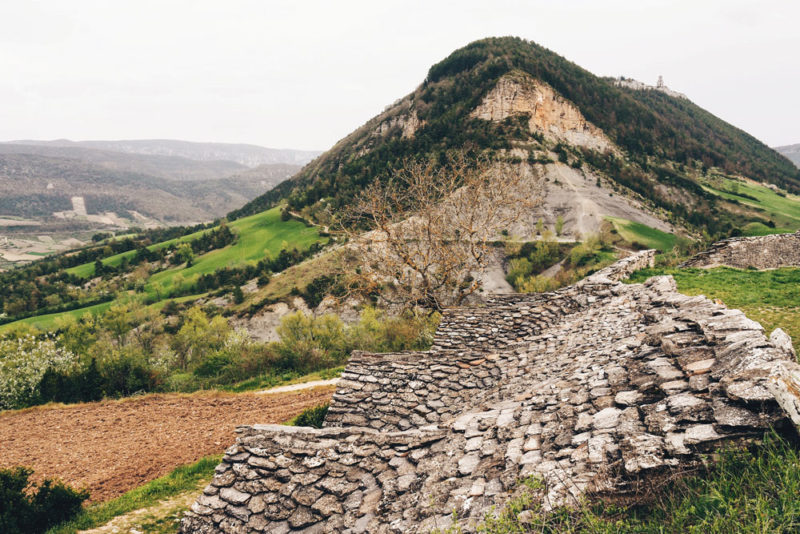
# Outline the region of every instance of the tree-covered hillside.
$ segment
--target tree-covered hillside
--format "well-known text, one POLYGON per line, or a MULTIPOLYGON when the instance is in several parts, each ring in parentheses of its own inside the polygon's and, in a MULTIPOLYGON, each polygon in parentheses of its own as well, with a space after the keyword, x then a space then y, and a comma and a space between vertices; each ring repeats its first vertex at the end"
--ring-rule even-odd
POLYGON ((544 82, 577 107, 589 121, 600 128, 626 154, 623 162, 609 162, 601 153, 578 156, 628 188, 685 219, 698 212, 689 223, 705 228, 709 220, 727 219, 709 231, 719 234, 740 223, 718 215, 722 210, 695 182, 693 173, 711 169, 773 183, 792 191, 800 190, 800 173, 791 162, 743 131, 736 128, 686 100, 674 98, 656 91, 637 91, 616 86, 539 45, 514 37, 482 39, 452 53, 449 57, 431 67, 426 78, 417 90, 349 135, 291 179, 230 214, 232 218, 258 212, 287 197, 293 209, 304 209, 313 217, 323 200, 334 211, 346 205, 370 181, 383 178, 402 165, 404 158, 427 157, 444 161, 446 151, 455 148, 494 152, 525 143, 535 145, 539 139, 525 128, 525 116, 513 116, 499 123, 472 118, 470 114, 503 75, 516 70, 544 82), (410 119, 419 126, 409 136, 403 126, 410 119))

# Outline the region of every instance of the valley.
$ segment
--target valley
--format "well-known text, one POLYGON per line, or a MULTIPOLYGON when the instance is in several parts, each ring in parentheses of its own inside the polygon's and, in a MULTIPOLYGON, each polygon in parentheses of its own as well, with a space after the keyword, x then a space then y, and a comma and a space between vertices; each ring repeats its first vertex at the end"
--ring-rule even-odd
POLYGON ((93 235, 104 232, 124 233, 132 229, 145 229, 168 225, 185 225, 214 220, 273 187, 296 172, 317 153, 308 151, 274 150, 256 146, 168 141, 73 142, 69 141, 37 142, 0 143, 0 216, 5 216, 1 230, 4 238, 3 263, 7 266, 36 259, 31 257, 51 253, 89 243, 93 235))

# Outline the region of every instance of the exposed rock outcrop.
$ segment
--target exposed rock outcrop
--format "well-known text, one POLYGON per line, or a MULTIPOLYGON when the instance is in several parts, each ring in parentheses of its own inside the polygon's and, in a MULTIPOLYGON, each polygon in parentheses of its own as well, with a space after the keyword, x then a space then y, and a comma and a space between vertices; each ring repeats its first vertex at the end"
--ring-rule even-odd
POLYGON ((635 254, 569 288, 548 294, 499 296, 482 308, 447 311, 431 351, 393 354, 355 354, 343 374, 322 430, 269 426, 240 427, 237 443, 229 449, 213 480, 182 523, 182 532, 422 532, 449 527, 455 510, 461 530, 471 532, 492 506, 503 506, 521 477, 536 476, 543 479, 545 506, 569 504, 585 493, 633 493, 660 477, 700 465, 704 454, 724 443, 758 439, 768 427, 786 425, 789 420, 770 390, 783 383, 795 415, 800 413, 800 402, 792 392, 799 369, 785 349, 767 340, 759 324, 706 298, 681 295, 670 277, 655 277, 640 285, 619 282, 632 271, 652 263, 654 250, 635 254))
POLYGON ((524 73, 517 71, 513 71, 499 79, 494 88, 487 93, 478 107, 471 113, 471 117, 493 121, 501 121, 512 115, 529 114, 529 127, 531 132, 543 134, 558 141, 564 141, 574 145, 602 151, 613 148, 613 144, 601 130, 586 120, 578 108, 558 94, 551 86, 524 73))
POLYGON ((794 233, 778 234, 762 236, 733 238, 720 241, 714 244, 708 249, 699 253, 683 263, 680 267, 695 267, 710 268, 722 266, 726 266, 744 269, 750 268, 763 269, 772 269, 791 266, 800 266, 800 231, 794 233))

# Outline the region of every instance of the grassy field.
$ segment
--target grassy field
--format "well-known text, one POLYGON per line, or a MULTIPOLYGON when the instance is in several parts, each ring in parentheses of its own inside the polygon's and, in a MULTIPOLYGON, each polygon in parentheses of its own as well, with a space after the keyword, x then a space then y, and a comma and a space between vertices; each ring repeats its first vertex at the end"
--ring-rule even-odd
POLYGON ((641 282, 654 275, 668 274, 673 276, 681 292, 690 295, 704 295, 709 298, 719 299, 731 308, 741 309, 751 318, 762 324, 768 334, 775 328, 780 327, 792 337, 796 350, 800 351, 800 268, 787 268, 765 271, 742 270, 725 267, 711 269, 693 269, 661 268, 640 270, 630 278, 630 282, 641 282))
POLYGON ((631 243, 637 242, 648 248, 652 248, 657 249, 662 252, 670 251, 674 247, 677 237, 673 234, 661 231, 643 224, 620 218, 608 216, 604 218, 610 222, 617 231, 619 236, 631 243))
MULTIPOLYGON (((81 530, 97 527, 106 523, 116 517, 132 511, 153 506, 164 499, 188 492, 198 492, 213 476, 215 467, 221 461, 221 456, 213 456, 202 459, 194 464, 178 467, 166 476, 159 478, 128 492, 117 498, 110 501, 85 508, 74 520, 52 529, 47 534, 73 534, 81 530)), ((176 526, 173 522, 170 526, 173 532, 176 526)))
POLYGON ((794 231, 800 228, 800 197, 789 194, 783 196, 768 188, 750 181, 740 181, 727 178, 723 178, 721 183, 716 188, 709 183, 702 184, 704 189, 728 200, 735 200, 744 205, 761 210, 763 214, 775 223, 776 228, 770 228, 771 232, 764 232, 765 225, 752 226, 752 230, 757 233, 747 234, 747 227, 744 232, 748 235, 763 235, 757 232, 776 233, 794 231))
MULTIPOLYGON (((247 262, 255 263, 268 253, 274 256, 279 253, 284 243, 302 250, 320 239, 316 228, 307 226, 297 220, 281 221, 279 207, 267 211, 234 221, 228 226, 238 237, 237 242, 226 248, 210 252, 197 258, 193 266, 189 269, 175 268, 155 275, 155 283, 167 281, 178 271, 182 271, 187 280, 195 275, 211 272, 221 267, 230 267, 247 262)), ((213 229, 208 229, 177 238, 157 243, 147 247, 151 250, 158 250, 176 243, 188 242, 213 229)), ((86 263, 66 270, 68 273, 87 278, 94 274, 94 263, 86 263)), ((128 251, 103 259, 103 265, 118 266, 124 258, 132 258, 136 251, 128 251)))
POLYGON ((157 284, 167 292, 172 289, 176 277, 179 273, 188 284, 202 274, 211 273, 222 268, 256 263, 267 256, 276 257, 284 247, 305 250, 312 244, 320 240, 317 228, 308 226, 296 220, 281 221, 279 208, 273 209, 235 221, 229 225, 231 229, 238 237, 234 244, 225 248, 212 251, 197 258, 191 267, 178 267, 157 273, 150 277, 145 289, 148 293, 155 294, 157 284))
MULTIPOLYGON (((204 233, 210 231, 210 229, 200 231, 177 238, 161 242, 151 245, 147 248, 152 251, 159 250, 175 243, 180 243, 189 241, 198 237, 204 233)), ((65 270, 65 272, 84 278, 89 278, 94 275, 94 263, 86 263, 65 270)), ((118 267, 124 258, 131 259, 136 253, 135 249, 127 252, 120 253, 103 259, 102 263, 107 266, 118 267)))
MULTIPOLYGON (((238 235, 236 242, 229 246, 198 256, 190 268, 183 265, 153 274, 146 282, 144 292, 151 302, 175 289, 174 285, 178 280, 182 285, 191 283, 202 274, 212 273, 218 269, 256 263, 267 256, 276 257, 284 247, 306 249, 314 243, 322 240, 316 227, 309 227, 297 220, 281 221, 279 208, 275 208, 264 212, 234 221, 229 228, 238 235)), ((43 330, 51 329, 59 318, 70 316, 77 318, 87 313, 100 314, 116 303, 125 302, 142 296, 127 292, 114 301, 69 311, 31 317, 0 326, 0 333, 24 325, 29 325, 43 330)), ((69 269, 74 274, 90 277, 94 271, 94 264, 88 263, 69 269)), ((153 249, 165 247, 174 242, 191 240, 203 232, 193 234, 152 245, 153 249)), ((117 266, 126 255, 132 256, 136 251, 130 251, 107 258, 104 263, 117 266)), ((178 303, 199 298, 205 294, 182 297, 175 299, 178 303)), ((159 310, 167 302, 162 300, 151 305, 159 310)))
MULTIPOLYGON (((92 315, 101 315, 110 307, 115 304, 128 302, 134 298, 130 293, 113 301, 108 302, 64 312, 36 316, 5 324, 0 326, 0 335, 8 331, 13 330, 22 326, 29 326, 46 331, 55 329, 57 325, 58 320, 70 316, 77 319, 88 313, 92 315)), ((207 293, 192 295, 170 299, 163 300, 147 306, 149 308, 159 310, 170 300, 174 301, 178 304, 195 300, 204 297, 207 293)))

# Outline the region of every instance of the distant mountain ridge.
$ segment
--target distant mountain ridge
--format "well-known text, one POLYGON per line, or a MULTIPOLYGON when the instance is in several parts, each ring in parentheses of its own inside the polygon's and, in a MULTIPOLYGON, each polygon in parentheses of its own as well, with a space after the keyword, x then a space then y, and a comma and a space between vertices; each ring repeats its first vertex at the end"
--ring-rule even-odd
POLYGON ((800 169, 800 144, 794 144, 790 145, 776 147, 773 149, 790 160, 800 169))
POLYGON ((275 186, 301 169, 300 165, 288 163, 266 163, 253 167, 225 159, 199 160, 176 155, 146 154, 87 147, 79 143, 58 142, 0 143, 0 215, 27 218, 59 228, 68 220, 71 228, 112 224, 117 227, 144 221, 149 225, 164 224, 187 224, 212 220, 222 216, 275 186), (86 214, 72 213, 73 197, 86 206, 86 214))
POLYGON ((88 214, 115 213, 118 217, 130 219, 133 211, 159 222, 171 224, 183 224, 207 221, 220 217, 297 172, 301 167, 287 164, 266 164, 253 169, 237 165, 236 174, 207 172, 205 178, 179 179, 149 173, 126 166, 116 167, 94 161, 40 154, 0 152, 0 214, 49 221, 55 212, 70 210, 72 197, 83 197, 88 214))
POLYGON ((44 143, 24 144, 17 142, 13 143, 0 143, 0 154, 24 154, 77 160, 115 171, 142 173, 171 180, 184 181, 218 179, 249 169, 245 165, 229 160, 220 160, 202 161, 174 155, 150 155, 84 147, 75 145, 63 145, 44 143))
POLYGON ((286 149, 275 149, 249 144, 216 143, 208 142, 194 142, 179 140, 154 139, 150 140, 97 140, 75 141, 60 139, 47 141, 20 140, 8 142, 11 144, 36 145, 54 147, 80 147, 135 154, 166 156, 177 156, 198 161, 213 161, 218 160, 231 161, 249 167, 253 167, 263 164, 281 164, 304 165, 322 153, 317 151, 286 149))

